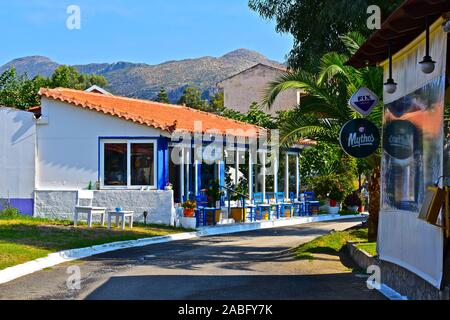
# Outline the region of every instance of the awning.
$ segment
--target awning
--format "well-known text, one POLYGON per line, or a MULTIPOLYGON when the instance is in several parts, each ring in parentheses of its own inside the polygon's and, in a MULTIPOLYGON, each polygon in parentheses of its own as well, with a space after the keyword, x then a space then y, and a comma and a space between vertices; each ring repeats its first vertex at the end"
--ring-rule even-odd
POLYGON ((421 34, 425 29, 425 17, 428 17, 430 25, 444 14, 450 11, 450 0, 407 0, 386 19, 379 30, 374 33, 349 60, 347 64, 357 68, 363 67, 368 65, 373 66, 382 61, 388 59, 388 44, 391 40, 392 48, 392 53, 394 54, 403 48, 421 34))

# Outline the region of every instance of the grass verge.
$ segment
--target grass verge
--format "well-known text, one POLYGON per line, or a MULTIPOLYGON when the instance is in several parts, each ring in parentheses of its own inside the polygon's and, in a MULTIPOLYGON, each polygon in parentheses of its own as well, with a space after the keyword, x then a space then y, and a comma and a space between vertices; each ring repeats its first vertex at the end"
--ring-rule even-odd
POLYGON ((133 229, 113 229, 109 230, 96 224, 91 230, 83 223, 75 228, 70 221, 54 220, 18 216, 16 217, 0 217, 0 270, 29 261, 46 256, 51 253, 63 250, 79 248, 119 241, 133 240, 166 235, 183 232, 192 231, 187 229, 170 227, 163 225, 147 224, 147 225, 136 223, 133 229))
POLYGON ((348 241, 360 242, 360 245, 364 246, 364 250, 371 254, 374 252, 376 256, 375 243, 368 243, 368 229, 353 229, 339 232, 333 232, 315 239, 307 243, 301 245, 295 249, 295 255, 297 259, 304 260, 314 260, 314 254, 322 254, 339 255, 348 241))
POLYGON ((356 246, 360 249, 365 251, 371 255, 373 256, 377 256, 376 246, 376 242, 367 242, 363 243, 357 243, 356 246))

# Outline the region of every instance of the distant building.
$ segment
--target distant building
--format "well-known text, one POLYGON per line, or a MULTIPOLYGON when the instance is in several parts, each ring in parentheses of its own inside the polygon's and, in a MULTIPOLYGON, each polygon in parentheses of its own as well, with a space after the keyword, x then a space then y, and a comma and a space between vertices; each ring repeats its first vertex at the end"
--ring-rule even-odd
MULTIPOLYGON (((243 113, 247 112, 251 104, 255 102, 262 106, 263 96, 269 82, 273 81, 288 70, 259 63, 254 66, 228 78, 218 83, 218 88, 224 91, 224 103, 226 107, 243 113)), ((290 109, 300 104, 301 91, 294 89, 282 93, 278 96, 270 111, 266 109, 264 110, 274 115, 277 111, 290 109)))

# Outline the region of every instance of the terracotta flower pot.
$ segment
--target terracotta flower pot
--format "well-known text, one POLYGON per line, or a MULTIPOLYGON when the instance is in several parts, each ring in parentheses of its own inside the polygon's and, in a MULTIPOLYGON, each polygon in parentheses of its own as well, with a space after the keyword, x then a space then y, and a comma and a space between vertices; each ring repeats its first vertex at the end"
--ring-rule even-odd
POLYGON ((191 208, 184 208, 184 216, 187 217, 194 217, 195 215, 195 209, 191 208))

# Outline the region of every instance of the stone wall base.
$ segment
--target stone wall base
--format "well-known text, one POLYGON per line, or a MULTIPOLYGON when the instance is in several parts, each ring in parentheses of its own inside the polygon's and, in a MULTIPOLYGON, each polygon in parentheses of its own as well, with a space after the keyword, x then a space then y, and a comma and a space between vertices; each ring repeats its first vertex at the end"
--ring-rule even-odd
POLYGON ((348 252, 356 264, 361 268, 365 270, 371 265, 376 265, 380 267, 381 271, 381 282, 396 291, 401 295, 406 297, 411 300, 450 300, 449 291, 448 287, 443 290, 439 290, 420 277, 405 268, 389 262, 380 260, 372 256, 356 247, 355 243, 349 242, 347 245, 348 252))
MULTIPOLYGON (((175 218, 175 210, 173 204, 173 191, 160 190, 154 191, 120 190, 94 190, 93 206, 102 207, 106 207, 108 211, 114 211, 118 206, 126 211, 134 211, 134 220, 139 223, 144 221, 143 211, 148 211, 147 223, 153 223, 169 225, 173 225, 175 218)), ((77 191, 50 191, 36 190, 34 196, 34 216, 55 219, 62 219, 73 220, 74 211, 77 201, 77 191)))

